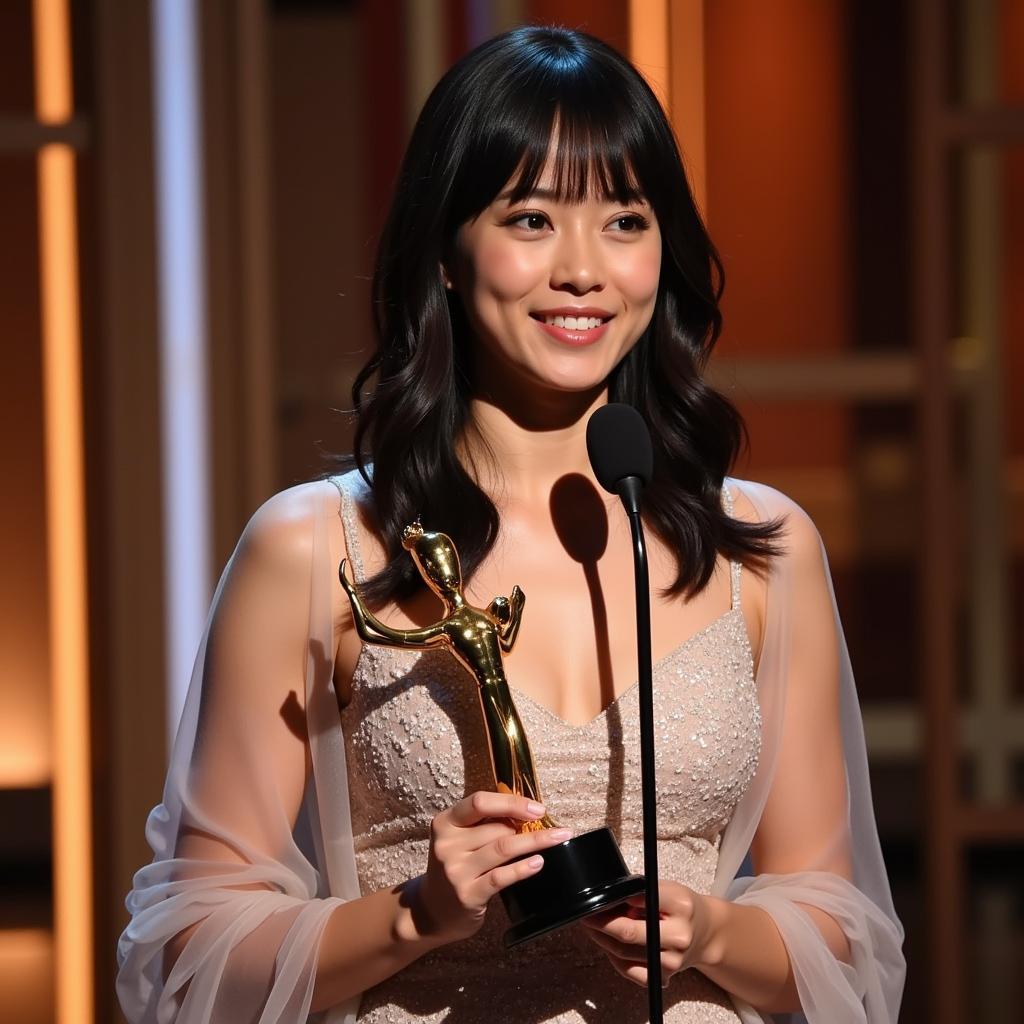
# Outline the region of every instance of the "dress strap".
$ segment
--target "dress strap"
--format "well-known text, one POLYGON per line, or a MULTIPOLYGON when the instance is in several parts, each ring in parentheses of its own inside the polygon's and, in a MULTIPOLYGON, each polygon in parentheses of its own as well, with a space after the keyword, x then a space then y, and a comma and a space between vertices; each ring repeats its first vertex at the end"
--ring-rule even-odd
MULTIPOLYGON (((741 581, 742 563, 738 561, 730 561, 731 599, 731 609, 740 609, 741 603, 741 581)), ((723 480, 722 491, 722 502, 727 515, 732 519, 734 512, 733 494, 723 480)))
POLYGON ((358 512, 356 503, 348 488, 341 482, 341 478, 333 476, 329 478, 338 490, 340 497, 340 505, 339 516, 342 524, 345 540, 347 556, 352 568, 352 572, 355 582, 363 582, 365 578, 364 568, 359 538, 358 519, 358 512))

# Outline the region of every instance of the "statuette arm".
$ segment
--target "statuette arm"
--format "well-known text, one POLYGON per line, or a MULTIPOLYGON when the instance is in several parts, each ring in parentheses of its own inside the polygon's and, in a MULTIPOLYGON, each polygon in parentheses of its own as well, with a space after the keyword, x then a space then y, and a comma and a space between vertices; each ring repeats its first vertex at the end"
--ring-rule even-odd
POLYGON ((346 573, 347 560, 343 559, 339 566, 339 579, 348 596, 357 633, 363 642, 380 644, 399 648, 426 649, 436 646, 444 638, 444 623, 437 623, 424 627, 409 629, 396 629, 383 623, 367 608, 346 573))
POLYGON ((518 585, 514 585, 510 599, 502 597, 495 598, 489 607, 489 611, 499 624, 499 643, 502 651, 507 654, 512 650, 517 638, 525 605, 525 595, 518 585))

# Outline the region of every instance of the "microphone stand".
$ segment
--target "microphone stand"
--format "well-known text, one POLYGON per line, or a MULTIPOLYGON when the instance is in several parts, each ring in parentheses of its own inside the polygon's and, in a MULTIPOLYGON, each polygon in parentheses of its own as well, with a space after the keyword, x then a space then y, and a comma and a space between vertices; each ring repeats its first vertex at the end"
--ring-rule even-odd
POLYGON ((655 746, 654 735, 649 573, 644 534, 640 513, 640 497, 644 483, 639 476, 626 476, 615 487, 628 516, 632 535, 635 580, 641 756, 644 854, 646 937, 649 1015, 650 1024, 662 1024, 661 950, 656 817, 655 746))

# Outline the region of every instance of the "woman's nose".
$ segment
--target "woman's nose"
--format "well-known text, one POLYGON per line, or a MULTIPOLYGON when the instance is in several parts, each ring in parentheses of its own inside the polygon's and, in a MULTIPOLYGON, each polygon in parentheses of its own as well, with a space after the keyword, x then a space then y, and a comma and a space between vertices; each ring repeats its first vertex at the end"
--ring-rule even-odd
POLYGON ((590 240, 584 230, 571 230, 563 233, 555 249, 551 272, 551 284, 554 289, 566 290, 578 295, 603 288, 604 283, 604 271, 602 257, 596 242, 590 240))

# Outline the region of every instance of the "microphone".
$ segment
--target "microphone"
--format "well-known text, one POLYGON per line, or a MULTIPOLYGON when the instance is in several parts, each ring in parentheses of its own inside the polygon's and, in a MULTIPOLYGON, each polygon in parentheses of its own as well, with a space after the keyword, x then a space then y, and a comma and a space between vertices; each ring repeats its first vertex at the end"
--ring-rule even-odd
POLYGON ((636 604, 644 851, 645 903, 649 1016, 650 1024, 662 1024, 662 1002, 657 844, 649 571, 640 508, 643 489, 651 480, 653 473, 653 450, 649 431, 642 417, 633 407, 619 403, 610 403, 594 411, 587 424, 587 448, 592 468, 601 486, 621 499, 630 523, 633 545, 636 604))
POLYGON ((610 403, 596 410, 589 419, 586 432, 588 453, 593 470, 603 489, 620 496, 628 514, 638 516, 641 491, 650 481, 653 474, 653 451, 649 431, 641 415, 631 406, 621 403, 610 403))

